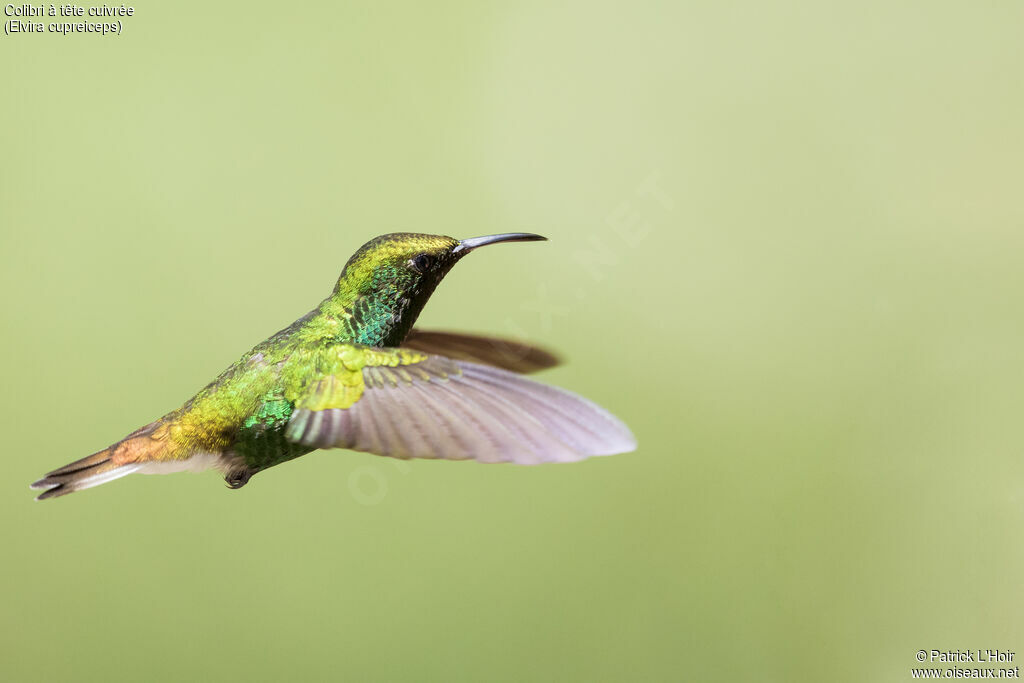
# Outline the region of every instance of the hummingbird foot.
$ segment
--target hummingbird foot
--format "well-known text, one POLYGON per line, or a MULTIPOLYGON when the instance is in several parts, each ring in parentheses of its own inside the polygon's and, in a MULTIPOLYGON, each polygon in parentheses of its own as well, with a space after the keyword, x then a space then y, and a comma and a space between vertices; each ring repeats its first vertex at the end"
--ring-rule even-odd
POLYGON ((229 471, 225 476, 225 480, 229 488, 234 489, 238 489, 244 486, 255 473, 247 468, 237 468, 229 471))

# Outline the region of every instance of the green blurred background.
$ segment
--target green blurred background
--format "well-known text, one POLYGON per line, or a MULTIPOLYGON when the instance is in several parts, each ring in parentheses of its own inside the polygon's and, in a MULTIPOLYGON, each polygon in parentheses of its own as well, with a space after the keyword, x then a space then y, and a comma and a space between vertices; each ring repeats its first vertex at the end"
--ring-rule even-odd
POLYGON ((0 269, 6 470, 1 482, 0 679, 18 680, 624 680, 909 681, 917 649, 998 648, 1024 653, 1024 464, 1022 460, 1024 229, 1024 4, 1010 2, 722 3, 719 2, 138 3, 121 36, 0 35, 0 269), (546 234, 550 243, 495 247, 462 262, 435 295, 420 324, 524 337, 564 351, 569 363, 541 377, 590 397, 623 417, 641 442, 637 453, 566 466, 527 468, 393 461, 347 452, 321 452, 280 467, 232 493, 215 474, 135 477, 42 505, 26 485, 49 469, 92 452, 177 405, 250 347, 311 308, 328 292, 347 257, 368 238, 398 229, 466 236, 523 229, 546 234))

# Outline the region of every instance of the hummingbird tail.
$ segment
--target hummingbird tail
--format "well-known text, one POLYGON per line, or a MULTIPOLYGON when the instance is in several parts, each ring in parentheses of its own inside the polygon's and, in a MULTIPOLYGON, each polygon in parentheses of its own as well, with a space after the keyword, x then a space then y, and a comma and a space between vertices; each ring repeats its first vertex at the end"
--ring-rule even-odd
POLYGON ((113 447, 98 452, 53 471, 31 485, 32 489, 45 489, 35 500, 42 500, 60 496, 111 481, 136 471, 142 466, 138 463, 118 464, 113 460, 113 447))
POLYGON ((57 497, 102 484, 138 471, 150 460, 165 448, 166 442, 150 438, 163 422, 158 420, 139 429, 105 449, 52 471, 41 479, 30 485, 32 489, 45 489, 35 500, 42 500, 57 497))

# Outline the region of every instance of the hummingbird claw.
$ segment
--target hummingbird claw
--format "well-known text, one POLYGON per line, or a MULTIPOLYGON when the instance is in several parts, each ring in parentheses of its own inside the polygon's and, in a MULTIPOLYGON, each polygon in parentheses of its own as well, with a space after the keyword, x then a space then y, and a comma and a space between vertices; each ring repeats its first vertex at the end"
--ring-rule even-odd
POLYGON ((238 489, 244 486, 249 480, 254 473, 247 469, 236 469, 228 472, 225 476, 225 480, 229 488, 234 489, 238 489))

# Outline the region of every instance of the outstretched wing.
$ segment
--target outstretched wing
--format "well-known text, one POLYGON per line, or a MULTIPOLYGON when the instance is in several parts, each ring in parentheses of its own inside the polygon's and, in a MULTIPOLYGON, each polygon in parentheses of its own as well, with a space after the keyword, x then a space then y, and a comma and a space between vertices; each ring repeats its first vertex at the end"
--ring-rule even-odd
POLYGON ((444 356, 458 360, 485 364, 520 373, 530 373, 556 366, 561 362, 558 357, 544 348, 522 342, 496 337, 449 332, 424 330, 414 328, 402 343, 402 347, 420 351, 427 354, 444 356))
POLYGON ((323 350, 311 364, 323 370, 308 381, 285 383, 295 408, 286 431, 286 438, 302 445, 318 448, 344 448, 400 458, 436 458, 529 464, 576 461, 590 456, 634 451, 636 443, 627 426, 599 406, 567 391, 532 381, 506 370, 404 349, 381 349, 340 344, 323 350))

